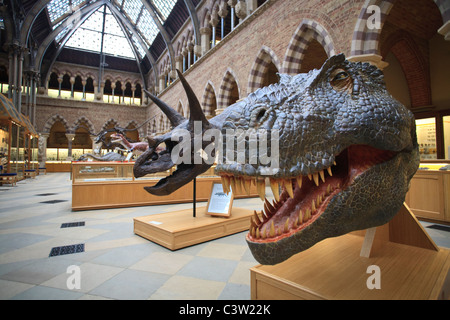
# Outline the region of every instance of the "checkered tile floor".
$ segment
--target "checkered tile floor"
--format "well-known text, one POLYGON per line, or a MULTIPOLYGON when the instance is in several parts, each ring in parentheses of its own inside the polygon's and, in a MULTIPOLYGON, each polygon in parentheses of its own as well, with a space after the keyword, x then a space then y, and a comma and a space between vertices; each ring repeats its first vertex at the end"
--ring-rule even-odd
MULTIPOLYGON (((71 183, 69 173, 50 173, 20 182, 14 187, 0 186, 0 299, 62 299, 66 300, 81 299, 162 299, 166 300, 185 299, 219 300, 250 299, 250 268, 257 265, 246 244, 244 232, 197 245, 173 252, 138 236, 133 233, 133 218, 153 214, 191 208, 193 204, 185 204, 71 212, 71 183), (79 271, 79 288, 72 286, 73 267, 79 271), (56 252, 53 256, 52 249, 56 252)), ((450 247, 450 231, 426 228, 439 246, 450 247)), ((261 208, 261 200, 255 199, 234 200, 234 206, 255 209, 261 208)))
MULTIPOLYGON (((0 299, 209 299, 250 299, 250 268, 257 265, 246 244, 244 232, 172 252, 133 233, 133 218, 192 207, 192 204, 185 204, 71 212, 71 183, 69 173, 50 173, 20 182, 14 187, 0 186, 0 299), (71 278, 70 266, 78 266, 80 273, 80 288, 69 289, 68 282, 71 278), (79 250, 82 244, 84 251, 79 250)), ((234 206, 258 209, 262 206, 259 199, 234 200, 234 206)), ((204 207, 206 202, 197 204, 204 207)))

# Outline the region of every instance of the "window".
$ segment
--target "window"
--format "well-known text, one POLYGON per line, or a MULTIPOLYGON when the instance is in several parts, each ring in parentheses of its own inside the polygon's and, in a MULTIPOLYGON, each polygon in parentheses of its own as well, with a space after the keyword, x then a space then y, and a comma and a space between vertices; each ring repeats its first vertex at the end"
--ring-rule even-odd
MULTIPOLYGON (((141 37, 143 41, 137 39, 135 35, 131 36, 130 30, 126 31, 130 36, 130 43, 128 40, 121 27, 114 16, 106 5, 101 7, 96 11, 80 26, 66 43, 65 46, 79 50, 98 52, 102 51, 101 44, 103 24, 103 15, 106 14, 105 19, 105 25, 106 25, 103 50, 105 54, 134 59, 133 51, 130 45, 134 46, 140 57, 144 58, 145 52, 140 43, 146 43, 147 47, 150 47, 159 32, 158 28, 146 6, 144 6, 142 0, 113 0, 110 4, 115 6, 133 25, 136 29, 137 34, 141 37)), ((68 16, 75 10, 92 2, 85 0, 51 0, 47 6, 48 15, 54 30, 68 16)), ((155 15, 164 23, 176 4, 178 0, 154 0, 150 2, 155 5, 155 15)), ((66 35, 69 29, 65 28, 54 40, 58 43, 66 35)))

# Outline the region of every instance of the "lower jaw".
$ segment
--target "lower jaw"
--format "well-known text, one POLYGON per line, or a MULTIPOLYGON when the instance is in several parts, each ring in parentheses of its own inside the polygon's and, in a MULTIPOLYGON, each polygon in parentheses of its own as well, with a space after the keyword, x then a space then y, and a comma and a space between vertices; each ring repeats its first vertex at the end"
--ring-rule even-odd
MULTIPOLYGON (((355 145, 348 148, 336 157, 336 165, 317 174, 286 179, 270 180, 277 187, 272 189, 275 195, 275 199, 271 204, 266 198, 264 204, 264 210, 259 213, 255 213, 251 223, 250 230, 247 236, 247 241, 258 243, 265 243, 276 242, 300 232, 311 224, 324 213, 331 199, 352 184, 355 178, 375 165, 389 160, 395 156, 395 152, 379 150, 369 146, 355 145), (278 184, 282 190, 280 195, 276 196, 278 184)), ((247 181, 245 177, 240 181, 247 181)))

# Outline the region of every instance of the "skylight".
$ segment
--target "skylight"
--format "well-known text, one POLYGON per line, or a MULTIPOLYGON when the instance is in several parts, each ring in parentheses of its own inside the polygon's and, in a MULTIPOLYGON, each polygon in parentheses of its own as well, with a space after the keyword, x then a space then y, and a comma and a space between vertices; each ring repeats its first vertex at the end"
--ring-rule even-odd
POLYGON ((103 52, 108 55, 119 56, 129 58, 134 58, 133 52, 115 17, 112 15, 109 9, 102 6, 89 17, 75 32, 66 43, 64 47, 88 51, 97 52, 101 52, 103 21, 104 11, 106 8, 105 25, 106 26, 103 41, 103 52))
MULTIPOLYGON (((135 59, 133 51, 122 29, 116 19, 107 6, 101 6, 98 10, 93 13, 74 33, 66 43, 65 47, 94 52, 101 52, 101 46, 103 19, 103 14, 106 7, 106 17, 103 51, 105 54, 118 56, 135 59)), ((159 28, 152 18, 152 14, 148 10, 154 7, 155 14, 162 23, 167 19, 176 4, 177 0, 146 0, 146 5, 143 4, 142 0, 110 0, 110 5, 114 5, 117 9, 133 26, 138 35, 128 32, 132 44, 142 59, 145 55, 145 51, 137 37, 141 38, 148 48, 151 46, 159 32, 159 28)), ((47 6, 48 15, 51 23, 54 29, 71 14, 78 9, 95 2, 97 0, 51 0, 47 6)), ((54 40, 59 43, 70 28, 65 28, 54 40)))

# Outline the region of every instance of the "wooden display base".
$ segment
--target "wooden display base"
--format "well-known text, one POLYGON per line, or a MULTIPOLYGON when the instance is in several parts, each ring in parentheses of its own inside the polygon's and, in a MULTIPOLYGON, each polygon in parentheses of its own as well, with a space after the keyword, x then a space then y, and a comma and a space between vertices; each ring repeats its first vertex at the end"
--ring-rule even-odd
POLYGON ((200 207, 196 209, 196 216, 194 219, 192 209, 178 211, 140 217, 134 219, 134 232, 138 235, 163 246, 171 250, 175 250, 240 232, 248 230, 250 225, 250 220, 253 215, 253 211, 241 208, 232 208, 231 217, 227 218, 210 216, 205 214, 207 207, 200 207))
POLYGON ((405 204, 397 215, 386 225, 373 229, 368 229, 367 236, 363 237, 363 232, 356 232, 335 238, 329 238, 275 266, 265 266, 261 265, 251 268, 251 297, 258 300, 295 299, 399 299, 403 300, 448 299, 450 290, 449 270, 450 266, 450 250, 437 247, 405 204), (381 289, 369 289, 368 283, 372 275, 371 266, 379 266, 381 289))

